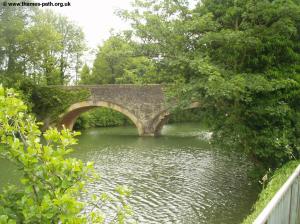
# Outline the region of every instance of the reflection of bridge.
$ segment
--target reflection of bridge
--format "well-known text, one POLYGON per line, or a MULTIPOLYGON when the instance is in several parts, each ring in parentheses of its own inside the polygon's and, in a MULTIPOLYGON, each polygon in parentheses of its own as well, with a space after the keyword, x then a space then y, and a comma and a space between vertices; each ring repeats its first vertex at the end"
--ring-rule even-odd
MULTIPOLYGON (((104 107, 113 109, 125 115, 130 118, 137 128, 140 136, 150 136, 159 135, 162 128, 168 119, 169 113, 168 111, 169 107, 166 103, 166 99, 164 94, 162 85, 99 85, 95 86, 82 86, 70 87, 73 88, 82 88, 90 90, 90 96, 87 100, 75 103, 68 108, 60 117, 58 127, 63 125, 67 128, 72 129, 76 120, 80 114, 96 107, 104 107)), ((198 107, 198 103, 194 103, 190 108, 198 107)))

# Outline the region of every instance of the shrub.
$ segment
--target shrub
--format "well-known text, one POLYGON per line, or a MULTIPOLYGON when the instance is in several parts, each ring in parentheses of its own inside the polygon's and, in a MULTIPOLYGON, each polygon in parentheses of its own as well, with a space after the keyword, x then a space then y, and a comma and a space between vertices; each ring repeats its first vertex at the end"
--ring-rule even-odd
MULTIPOLYGON (((69 157, 65 158, 72 150, 70 147, 78 141, 74 137, 80 133, 65 129, 60 132, 55 129, 50 129, 42 134, 34 117, 28 114, 26 105, 18 98, 16 93, 11 89, 6 90, 0 86, 0 142, 3 146, 0 151, 1 156, 16 164, 21 173, 20 185, 7 187, 0 195, 0 223, 44 223, 105 223, 105 217, 101 212, 97 201, 99 197, 93 197, 92 203, 97 208, 87 215, 82 212, 86 204, 78 200, 82 191, 84 191, 86 183, 95 180, 96 176, 91 162, 85 163, 78 159, 69 157), (41 138, 43 138, 45 143, 41 144, 41 138)), ((127 215, 131 213, 130 207, 126 204, 124 197, 129 195, 129 189, 122 187, 118 187, 117 191, 119 194, 119 207, 116 215, 118 223, 125 223, 127 215)), ((109 197, 105 196, 103 202, 109 197)))

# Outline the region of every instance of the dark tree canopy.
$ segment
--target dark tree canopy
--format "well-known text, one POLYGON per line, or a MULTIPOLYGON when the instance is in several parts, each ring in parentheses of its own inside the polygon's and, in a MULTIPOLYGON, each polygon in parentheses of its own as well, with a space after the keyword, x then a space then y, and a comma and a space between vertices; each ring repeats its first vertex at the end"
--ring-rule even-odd
POLYGON ((243 149, 255 158, 264 162, 266 166, 278 166, 290 159, 299 158, 300 116, 299 109, 300 83, 300 2, 296 0, 283 1, 279 0, 241 0, 237 1, 231 0, 205 0, 193 7, 189 7, 186 1, 171 1, 163 0, 159 1, 137 0, 133 11, 121 11, 120 15, 132 23, 132 32, 139 41, 139 46, 144 55, 159 59, 156 64, 161 79, 176 84, 170 93, 172 97, 176 97, 187 104, 195 100, 202 102, 203 112, 207 115, 214 130, 214 139, 218 142, 239 149, 243 149))

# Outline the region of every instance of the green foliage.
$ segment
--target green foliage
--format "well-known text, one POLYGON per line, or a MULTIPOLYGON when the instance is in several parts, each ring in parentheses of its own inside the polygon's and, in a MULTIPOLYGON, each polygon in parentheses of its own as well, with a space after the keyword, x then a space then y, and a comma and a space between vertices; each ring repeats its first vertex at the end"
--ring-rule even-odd
POLYGON ((31 108, 33 113, 37 116, 38 120, 43 120, 47 119, 49 123, 50 122, 54 122, 58 117, 61 114, 71 105, 77 102, 86 100, 90 95, 89 90, 80 88, 72 88, 74 89, 63 88, 60 86, 48 86, 36 85, 30 82, 21 82, 17 89, 21 90, 28 100, 27 101, 31 103, 31 108))
POLYGON ((164 83, 173 82, 179 78, 183 77, 188 80, 192 71, 189 67, 190 60, 193 60, 193 54, 192 50, 194 50, 192 36, 189 32, 191 24, 185 22, 190 20, 190 13, 188 7, 188 1, 184 0, 174 1, 168 1, 162 0, 154 1, 146 0, 142 1, 136 0, 133 4, 133 9, 130 11, 123 10, 118 13, 123 18, 130 21, 132 25, 132 32, 135 40, 138 39, 137 47, 138 47, 140 54, 153 59, 158 72, 152 75, 159 76, 154 79, 157 79, 164 83))
POLYGON ((205 117, 203 117, 203 113, 202 110, 196 109, 192 109, 190 110, 177 110, 171 113, 170 117, 168 121, 168 123, 188 122, 203 121, 201 122, 205 121, 205 117))
POLYGON ((42 145, 40 142, 41 133, 38 128, 33 117, 27 114, 27 108, 22 101, 15 97, 15 93, 11 90, 4 90, 1 86, 0 91, 0 122, 1 128, 0 135, 2 144, 9 145, 1 151, 1 155, 17 165, 22 173, 21 183, 21 187, 11 187, 5 190, 0 196, 0 213, 3 220, 7 219, 8 223, 14 221, 18 223, 48 223, 53 222, 57 223, 60 221, 64 223, 77 222, 82 219, 78 215, 83 208, 83 204, 75 199, 79 196, 79 192, 84 189, 85 182, 89 180, 92 169, 92 163, 86 165, 79 160, 72 158, 64 159, 65 156, 71 152, 70 146, 77 142, 74 138, 78 133, 73 133, 65 129, 60 133, 54 129, 50 129, 43 134, 46 144, 42 145))
POLYGON ((94 83, 101 84, 112 84, 116 83, 116 78, 121 76, 123 72, 123 69, 127 61, 129 56, 131 53, 131 49, 129 44, 121 38, 117 36, 112 36, 100 47, 94 62, 93 71, 92 70, 93 76, 98 80, 94 83))
POLYGON ((99 49, 96 58, 93 65, 92 71, 91 73, 86 65, 82 68, 81 75, 81 84, 107 84, 124 83, 122 84, 131 83, 139 84, 146 83, 156 83, 160 81, 156 75, 157 70, 154 64, 154 61, 144 56, 141 56, 137 50, 137 44, 133 42, 126 37, 119 35, 112 35, 109 39, 105 41, 103 45, 99 49))
POLYGON ((80 83, 84 84, 86 83, 90 83, 90 79, 89 81, 91 74, 91 72, 89 66, 86 64, 85 63, 80 72, 80 83))
POLYGON ((131 21, 134 38, 139 40, 141 51, 144 55, 155 57, 159 56, 156 65, 162 80, 173 84, 167 93, 171 100, 177 100, 182 108, 196 101, 200 102, 213 130, 213 138, 217 143, 248 152, 250 156, 263 163, 267 167, 273 167, 280 166, 290 159, 299 158, 300 152, 299 143, 299 118, 300 68, 299 36, 300 30, 300 6, 299 1, 283 1, 227 0, 221 2, 217 0, 208 0, 202 1, 193 8, 188 7, 188 1, 169 1, 165 0, 155 1, 145 0, 141 1, 137 0, 132 11, 120 11, 122 17, 131 21))
POLYGON ((203 38, 199 38, 199 47, 205 49, 213 61, 229 69, 238 72, 242 72, 261 73, 271 69, 277 68, 282 69, 283 66, 290 66, 299 61, 298 41, 299 5, 299 1, 269 1, 239 0, 241 1, 226 0, 225 3, 214 0, 205 0, 202 5, 199 4, 194 11, 197 15, 204 16, 208 14, 212 14, 216 29, 213 31, 204 32, 200 29, 195 32, 203 32, 203 38))
MULTIPOLYGON (((19 99, 12 89, 5 89, 0 86, 0 143, 8 147, 1 147, 0 156, 7 159, 17 166, 21 174, 20 186, 11 186, 3 190, 0 195, 0 222, 4 224, 21 223, 104 223, 106 219, 98 205, 99 201, 93 201, 93 205, 97 205, 90 214, 86 214, 82 213, 85 203, 79 201, 80 193, 85 190, 85 185, 89 182, 95 180, 96 176, 91 162, 85 164, 80 160, 71 157, 66 158, 72 151, 71 146, 78 142, 75 138, 79 133, 64 129, 60 132, 55 129, 50 129, 42 134, 33 116, 29 115, 27 111, 27 106, 19 99), (41 137, 44 141, 43 145, 41 142, 41 137)), ((126 201, 126 197, 130 196, 130 190, 125 187, 117 187, 118 201, 121 205, 116 213, 117 223, 121 224, 126 223, 127 217, 133 213, 126 201)), ((106 201, 104 196, 101 201, 106 201)))
POLYGON ((262 211, 273 197, 275 194, 285 182, 288 178, 294 171, 299 164, 299 161, 291 161, 275 171, 265 189, 263 189, 259 196, 259 199, 258 199, 253 207, 253 212, 244 220, 242 224, 252 224, 255 219, 262 211))
POLYGON ((146 57, 142 56, 138 56, 140 57, 134 57, 130 58, 127 63, 124 67, 123 75, 115 80, 117 81, 115 82, 122 84, 126 84, 130 83, 135 84, 147 84, 160 83, 163 81, 157 73, 157 69, 154 62, 146 57))
POLYGON ((58 69, 56 65, 56 55, 64 48, 61 44, 62 38, 61 34, 55 29, 54 25, 47 22, 46 14, 41 13, 34 17, 33 25, 24 31, 18 38, 21 44, 21 55, 26 61, 26 67, 30 70, 35 72, 31 73, 34 82, 39 83, 55 84, 59 84, 58 69), (45 74, 45 77, 37 74, 45 74))
POLYGON ((30 78, 37 84, 46 84, 50 85, 57 84, 64 84, 69 82, 71 71, 76 72, 81 65, 81 57, 85 48, 83 31, 80 28, 65 17, 61 16, 50 11, 43 11, 33 7, 3 7, 1 4, 0 11, 0 71, 2 84, 6 80, 14 82, 21 79, 30 78))
POLYGON ((100 108, 96 109, 92 110, 94 111, 87 112, 82 114, 77 120, 74 127, 76 129, 84 129, 92 127, 108 127, 117 126, 132 125, 132 124, 131 120, 124 115, 111 109, 105 108, 100 108))
POLYGON ((19 61, 20 52, 17 50, 20 48, 21 44, 18 38, 24 31, 30 20, 33 12, 32 8, 17 7, 19 8, 11 7, 3 7, 1 4, 0 11, 0 71, 5 71, 8 78, 12 78, 15 73, 22 73, 24 64, 19 61))

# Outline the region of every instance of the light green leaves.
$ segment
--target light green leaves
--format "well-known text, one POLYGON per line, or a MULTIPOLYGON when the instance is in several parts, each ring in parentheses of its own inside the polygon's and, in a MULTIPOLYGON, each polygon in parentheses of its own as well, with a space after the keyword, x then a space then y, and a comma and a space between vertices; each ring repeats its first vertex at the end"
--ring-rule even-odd
MULTIPOLYGON (((72 220, 77 217, 84 205, 76 199, 83 188, 86 180, 90 180, 91 165, 86 166, 79 160, 71 158, 65 159, 64 156, 71 152, 70 146, 77 143, 74 137, 80 134, 66 129, 59 133, 55 128, 49 130, 43 135, 47 142, 44 146, 40 141, 40 133, 33 117, 27 114, 26 107, 22 101, 18 99, 12 90, 5 90, 0 86, 0 105, 6 105, 1 107, 0 114, 1 137, 1 143, 7 145, 3 151, 3 156, 15 163, 20 167, 23 174, 21 182, 24 186, 19 189, 20 194, 17 198, 13 198, 4 192, 1 196, 0 208, 6 209, 10 207, 15 208, 8 214, 8 218, 12 218, 16 217, 26 223, 47 223, 60 220, 64 223, 72 220), (21 212, 22 216, 18 213, 21 212)), ((5 216, 1 216, 3 221, 5 216)))
MULTIPOLYGON (((39 224, 50 223, 76 223, 80 224, 89 223, 103 223, 106 219, 99 206, 96 210, 84 215, 81 213, 87 204, 79 201, 80 194, 84 191, 87 183, 95 181, 98 177, 94 171, 93 162, 84 163, 80 160, 75 158, 65 157, 72 151, 71 146, 77 143, 77 139, 73 138, 81 133, 71 131, 67 129, 60 131, 56 129, 48 129, 45 133, 41 134, 33 117, 29 115, 23 102, 17 98, 13 90, 5 90, 0 85, 0 144, 4 144, 0 151, 1 156, 15 163, 19 168, 22 175, 20 179, 21 185, 7 188, 0 194, 0 224, 27 223, 35 223, 39 224), (40 141, 41 135, 45 141, 40 141)), ((101 197, 93 197, 93 203, 97 205, 99 201, 120 204, 117 211, 118 223, 124 223, 127 218, 131 214, 131 210, 125 199, 130 196, 130 190, 125 187, 117 187, 118 197, 111 197, 104 193, 101 197)))

